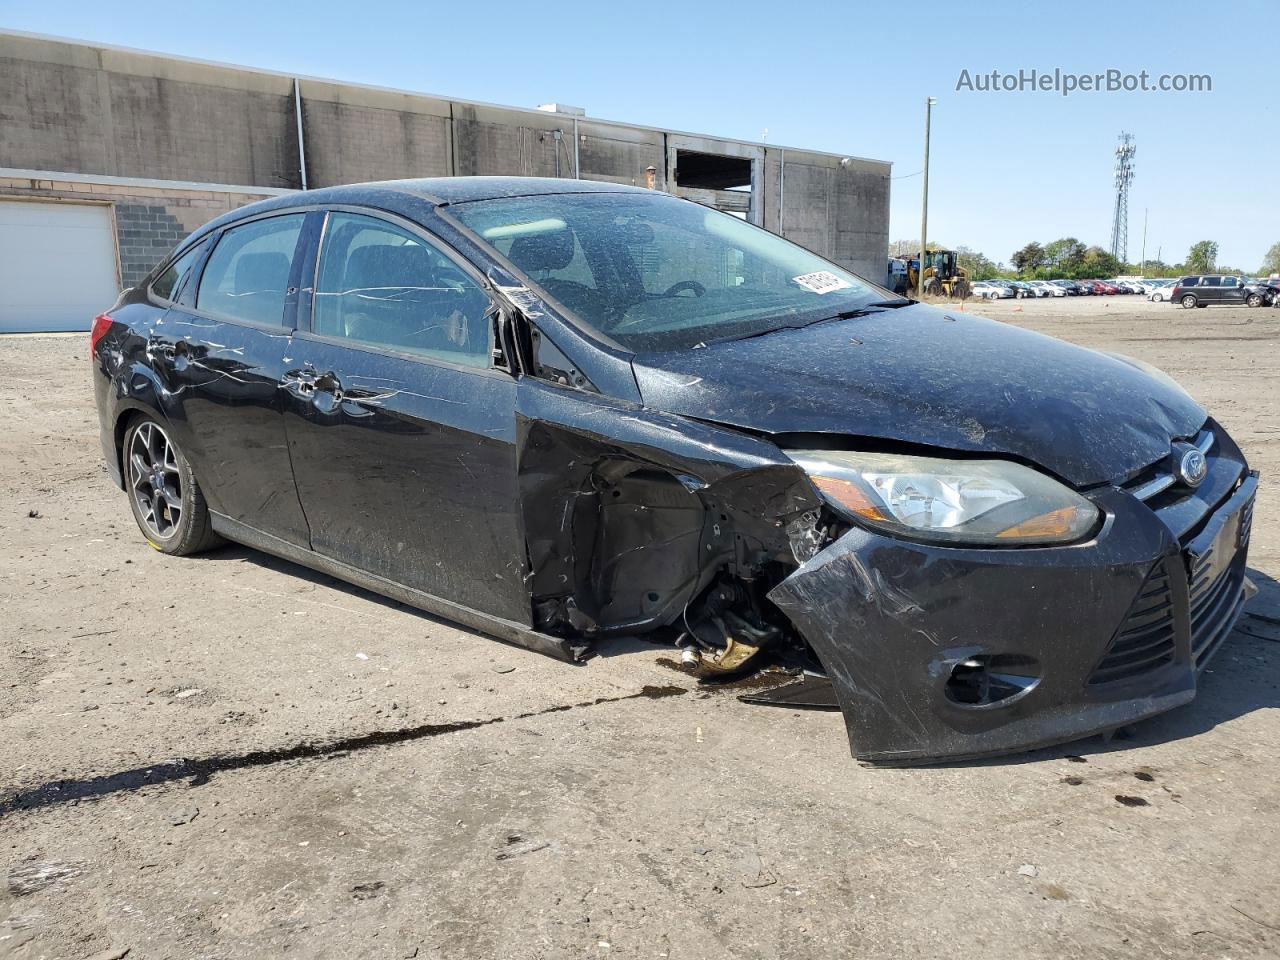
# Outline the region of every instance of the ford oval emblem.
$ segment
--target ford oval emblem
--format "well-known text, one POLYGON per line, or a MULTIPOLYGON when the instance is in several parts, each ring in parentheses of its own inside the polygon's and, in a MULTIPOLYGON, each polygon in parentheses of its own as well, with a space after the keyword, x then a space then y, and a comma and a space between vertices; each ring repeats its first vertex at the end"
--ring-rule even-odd
POLYGON ((1183 450, 1177 464, 1177 473, 1181 482, 1190 487, 1198 487, 1207 474, 1207 462, 1203 453, 1194 446, 1183 450))

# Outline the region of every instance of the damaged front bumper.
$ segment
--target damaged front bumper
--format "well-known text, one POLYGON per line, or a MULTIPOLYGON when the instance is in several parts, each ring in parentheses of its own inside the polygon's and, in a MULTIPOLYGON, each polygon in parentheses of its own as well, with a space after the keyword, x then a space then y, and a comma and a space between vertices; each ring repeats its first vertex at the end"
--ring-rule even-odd
POLYGON ((1100 532, 1088 543, 1052 548, 1014 549, 961 549, 904 541, 855 527, 771 590, 769 597, 791 620, 824 663, 846 722, 852 753, 861 760, 886 764, 961 759, 1035 748, 1111 730, 1187 703, 1195 696, 1197 675, 1231 629, 1252 587, 1245 575, 1248 533, 1257 478, 1240 463, 1235 487, 1180 539, 1155 509, 1124 490, 1110 487, 1092 498, 1107 516, 1100 532))

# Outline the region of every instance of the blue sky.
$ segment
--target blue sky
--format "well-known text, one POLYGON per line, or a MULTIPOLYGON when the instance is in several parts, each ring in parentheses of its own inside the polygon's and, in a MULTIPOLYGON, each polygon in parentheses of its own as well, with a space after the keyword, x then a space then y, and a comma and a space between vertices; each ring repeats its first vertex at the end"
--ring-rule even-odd
POLYGON ((0 0, 0 26, 202 58, 529 107, 552 100, 582 105, 594 116, 755 140, 768 128, 768 141, 893 161, 892 239, 918 235, 923 97, 935 95, 929 234, 940 242, 969 245, 1002 262, 1025 242, 1071 236, 1107 247, 1110 235, 1112 152, 1121 129, 1135 134, 1138 148, 1131 204, 1130 257, 1140 257, 1144 208, 1149 209, 1148 256, 1180 261, 1195 240, 1219 242, 1220 262, 1252 271, 1280 234, 1274 211, 1280 144, 1276 57, 1280 7, 1274 0, 1216 4, 1172 2, 942 5, 740 2, 736 6, 652 3, 457 3, 315 0, 303 6, 227 0, 211 4, 63 0, 46 5, 0 0), (1024 68, 1084 74, 1108 70, 1212 75, 1212 93, 986 93, 955 90, 961 71, 1014 73, 1024 68), (920 10, 929 14, 922 38, 916 40, 920 10))

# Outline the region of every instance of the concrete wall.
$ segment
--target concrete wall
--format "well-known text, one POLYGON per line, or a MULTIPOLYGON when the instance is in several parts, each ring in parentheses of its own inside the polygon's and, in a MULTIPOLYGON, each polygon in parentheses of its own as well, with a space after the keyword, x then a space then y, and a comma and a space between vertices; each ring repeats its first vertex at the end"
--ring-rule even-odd
MULTIPOLYGON (((654 167, 657 188, 676 191, 672 174, 677 148, 752 158, 755 183, 749 217, 873 279, 883 276, 888 233, 889 164, 722 139, 585 119, 575 120, 565 115, 472 103, 302 77, 298 82, 308 187, 382 179, 459 175, 575 176, 575 160, 583 177, 644 186, 647 168, 654 167), (785 183, 779 180, 785 151, 785 183)), ((251 197, 254 190, 297 189, 303 185, 293 77, 51 39, 0 33, 0 171, 32 171, 239 187, 251 197)), ((117 210, 123 273, 134 276, 135 260, 152 256, 152 247, 140 249, 137 241, 169 239, 152 224, 173 228, 153 207, 190 228, 189 217, 170 211, 167 203, 117 210)))
POLYGON ((224 213, 263 198, 266 194, 188 189, 168 189, 128 184, 93 183, 73 180, 9 177, 0 176, 0 199, 104 203, 112 205, 115 223, 119 279, 123 287, 133 286, 184 237, 199 226, 224 213))

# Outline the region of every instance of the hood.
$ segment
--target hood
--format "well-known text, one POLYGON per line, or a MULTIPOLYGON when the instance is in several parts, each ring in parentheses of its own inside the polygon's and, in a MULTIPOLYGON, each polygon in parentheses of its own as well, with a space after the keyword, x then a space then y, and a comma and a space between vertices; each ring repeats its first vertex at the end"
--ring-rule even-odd
POLYGON ((917 304, 675 353, 637 355, 633 362, 637 383, 647 407, 765 433, 826 433, 909 442, 951 450, 1011 456, 1035 463, 1077 487, 1120 480, 1169 453, 1172 439, 1195 436, 1207 413, 1176 385, 1148 374, 1134 363, 981 317, 917 304))

